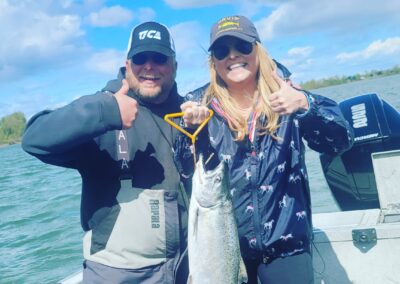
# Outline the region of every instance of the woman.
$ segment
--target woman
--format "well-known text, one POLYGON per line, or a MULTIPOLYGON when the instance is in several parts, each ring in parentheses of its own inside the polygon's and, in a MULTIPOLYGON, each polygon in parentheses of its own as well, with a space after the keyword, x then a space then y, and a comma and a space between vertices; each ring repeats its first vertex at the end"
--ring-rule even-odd
MULTIPOLYGON (((189 100, 181 106, 186 127, 194 127, 203 121, 208 114, 208 107, 214 110, 215 114, 208 124, 207 129, 196 144, 197 149, 208 156, 212 152, 221 160, 225 161, 229 169, 230 187, 237 223, 242 256, 245 262, 250 283, 257 283, 257 275, 262 283, 313 283, 312 255, 311 242, 312 237, 311 204, 308 180, 304 157, 305 149, 302 138, 307 140, 309 147, 317 151, 334 155, 344 151, 352 146, 353 134, 336 103, 327 98, 306 92, 292 86, 286 78, 282 78, 276 73, 285 73, 269 56, 261 44, 256 28, 248 19, 242 16, 232 16, 220 19, 212 28, 209 48, 210 84, 189 94, 189 100)), ((182 144, 177 152, 182 163, 189 157, 187 145, 182 144)))

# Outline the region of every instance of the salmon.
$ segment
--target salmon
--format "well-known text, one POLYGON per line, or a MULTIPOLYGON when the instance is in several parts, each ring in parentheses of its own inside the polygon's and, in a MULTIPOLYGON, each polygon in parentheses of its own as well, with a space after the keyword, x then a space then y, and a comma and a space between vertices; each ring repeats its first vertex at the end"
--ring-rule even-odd
POLYGON ((189 268, 189 278, 188 283, 197 284, 213 283, 236 284, 247 282, 247 275, 244 263, 241 256, 236 222, 234 216, 232 202, 228 184, 228 178, 225 163, 221 162, 215 169, 206 172, 204 165, 202 156, 197 163, 193 177, 192 192, 189 209, 188 246, 189 268))

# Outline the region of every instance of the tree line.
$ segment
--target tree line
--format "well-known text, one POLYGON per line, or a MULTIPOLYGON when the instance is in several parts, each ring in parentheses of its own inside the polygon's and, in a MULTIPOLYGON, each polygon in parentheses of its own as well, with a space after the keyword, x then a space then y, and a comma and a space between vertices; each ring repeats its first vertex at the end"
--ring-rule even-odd
POLYGON ((26 118, 22 112, 16 112, 0 119, 0 145, 7 144, 14 144, 20 142, 26 125, 26 118))
POLYGON ((348 76, 336 76, 328 78, 316 80, 311 80, 300 84, 303 88, 309 90, 316 89, 329 86, 349 83, 351 82, 387 76, 398 74, 400 74, 400 66, 396 66, 390 69, 382 70, 374 70, 367 72, 363 74, 359 74, 348 76))

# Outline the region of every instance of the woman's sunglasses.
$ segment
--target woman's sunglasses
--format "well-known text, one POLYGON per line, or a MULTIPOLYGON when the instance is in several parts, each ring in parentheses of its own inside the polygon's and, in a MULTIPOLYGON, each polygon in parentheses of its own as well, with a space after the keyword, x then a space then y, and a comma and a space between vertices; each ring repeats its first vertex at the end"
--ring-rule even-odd
POLYGON ((143 52, 135 55, 131 58, 132 62, 136 65, 142 65, 146 63, 147 61, 151 59, 152 62, 158 65, 162 65, 166 63, 168 59, 168 56, 158 53, 153 53, 143 52))
POLYGON ((229 54, 230 52, 230 48, 234 48, 234 49, 242 54, 247 55, 251 53, 253 49, 253 44, 245 41, 241 40, 237 41, 232 45, 219 44, 212 48, 212 55, 218 60, 222 60, 226 58, 229 54))

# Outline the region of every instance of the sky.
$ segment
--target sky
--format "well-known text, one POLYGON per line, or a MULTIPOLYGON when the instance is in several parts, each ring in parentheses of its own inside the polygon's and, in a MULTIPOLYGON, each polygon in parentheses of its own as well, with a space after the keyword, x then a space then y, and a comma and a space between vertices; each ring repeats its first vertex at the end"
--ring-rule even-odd
POLYGON ((210 29, 214 22, 225 16, 245 15, 255 23, 263 44, 271 56, 285 65, 292 73, 292 80, 297 83, 334 76, 344 76, 400 66, 400 0, 394 0, 219 0, 114 0, 0 0, 0 118, 17 111, 23 112, 28 119, 38 111, 60 107, 84 95, 92 94, 104 87, 107 81, 116 78, 119 67, 125 64, 127 45, 131 29, 140 23, 147 21, 157 21, 169 27, 175 42, 178 65, 177 81, 179 93, 183 95, 209 81, 207 61, 210 29))

